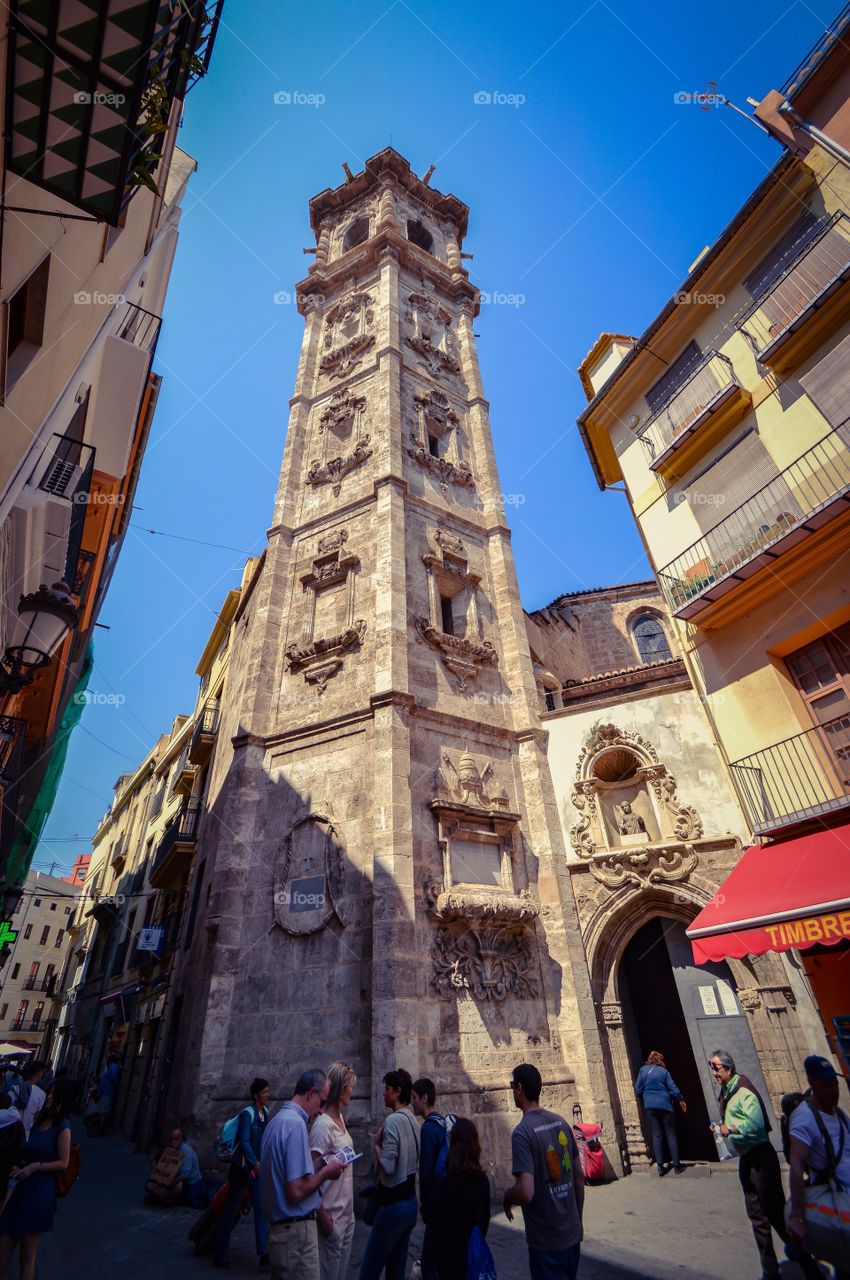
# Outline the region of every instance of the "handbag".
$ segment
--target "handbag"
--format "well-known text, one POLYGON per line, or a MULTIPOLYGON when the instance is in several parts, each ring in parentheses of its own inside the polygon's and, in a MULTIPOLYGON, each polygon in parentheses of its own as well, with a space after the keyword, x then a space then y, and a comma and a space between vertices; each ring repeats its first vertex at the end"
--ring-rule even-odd
POLYGON ((838 1113, 841 1141, 837 1157, 833 1148, 831 1138, 816 1107, 807 1098, 805 1102, 813 1114, 825 1146, 827 1165, 825 1173, 805 1188, 803 1212, 806 1248, 818 1259, 828 1262, 840 1272, 850 1270, 850 1191, 836 1179, 836 1170, 843 1154, 847 1132, 850 1128, 847 1116, 838 1108, 838 1113))
POLYGON ((67 1196, 72 1189, 79 1177, 81 1166, 81 1148, 79 1143, 72 1143, 70 1148, 68 1165, 65 1169, 57 1172, 56 1176, 57 1196, 62 1197, 67 1196))
POLYGON ((466 1270, 466 1280, 498 1280, 493 1255, 479 1226, 475 1225, 471 1232, 467 1249, 466 1270))

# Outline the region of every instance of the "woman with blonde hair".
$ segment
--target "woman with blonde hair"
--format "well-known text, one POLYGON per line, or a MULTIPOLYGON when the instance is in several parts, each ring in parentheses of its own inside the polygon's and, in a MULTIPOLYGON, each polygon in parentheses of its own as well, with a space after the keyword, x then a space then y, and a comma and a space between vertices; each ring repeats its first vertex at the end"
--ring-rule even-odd
MULTIPOLYGON (((354 1230, 353 1167, 349 1164, 339 1179, 324 1186, 322 1205, 318 1215, 318 1232, 320 1280, 346 1280, 354 1230)), ((328 1096, 323 1111, 314 1121, 309 1134, 310 1149, 313 1157, 331 1156, 345 1147, 351 1147, 351 1138, 346 1126, 343 1112, 350 1102, 356 1079, 354 1070, 347 1064, 337 1061, 328 1068, 328 1096)))
POLYGON ((655 1161, 658 1175, 663 1177, 671 1166, 677 1175, 685 1171, 681 1163, 675 1126, 674 1103, 684 1112, 686 1105, 681 1093, 667 1069, 663 1055, 656 1050, 648 1054, 646 1064, 642 1066, 635 1082, 635 1090, 642 1103, 651 1127, 655 1161), (665 1138, 669 1151, 671 1165, 665 1166, 664 1153, 665 1138))

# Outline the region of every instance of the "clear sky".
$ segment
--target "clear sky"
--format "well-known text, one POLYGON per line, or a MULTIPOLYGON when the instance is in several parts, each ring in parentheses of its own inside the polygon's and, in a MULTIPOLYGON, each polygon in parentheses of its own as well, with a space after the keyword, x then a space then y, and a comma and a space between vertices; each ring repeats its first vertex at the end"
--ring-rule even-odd
POLYGON ((244 555, 262 550, 281 458, 303 324, 294 305, 274 301, 307 272, 308 199, 343 180, 343 160, 355 171, 389 143, 421 174, 436 162, 433 184, 470 204, 471 278, 497 300, 482 308, 476 330, 503 491, 517 497, 508 511, 523 603, 537 609, 565 591, 638 579, 649 572, 622 494, 598 492, 574 423, 585 400, 575 369, 602 330, 639 334, 779 156, 779 146, 731 111, 675 102, 676 94, 702 92, 710 81, 739 106, 781 84, 834 16, 839 0, 715 0, 709 5, 670 0, 572 0, 559 4, 494 0, 333 0, 296 6, 273 0, 226 0, 209 76, 189 94, 179 143, 199 161, 187 197, 155 367, 164 381, 130 531, 102 614, 90 687, 95 696, 73 737, 59 794, 34 866, 69 866, 110 805, 115 778, 134 767, 177 714, 192 709, 197 687, 194 669, 226 592, 238 584, 244 555))

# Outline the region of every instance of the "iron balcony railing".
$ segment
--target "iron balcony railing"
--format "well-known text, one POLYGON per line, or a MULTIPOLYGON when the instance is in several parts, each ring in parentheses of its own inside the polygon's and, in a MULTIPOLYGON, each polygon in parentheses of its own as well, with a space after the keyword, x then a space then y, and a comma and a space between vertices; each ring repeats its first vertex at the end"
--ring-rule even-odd
POLYGON ((790 333, 796 329, 809 312, 818 308, 838 283, 850 276, 850 219, 844 213, 838 213, 825 222, 814 238, 807 240, 783 272, 742 316, 738 326, 753 342, 759 360, 769 362, 771 355, 790 333))
POLYGON ((702 422, 714 409, 737 389, 742 390, 730 359, 715 351, 710 351, 654 413, 640 431, 640 438, 652 466, 682 438, 702 422))
MULTIPOLYGON (((703 597, 716 598, 759 569, 767 557, 772 559, 781 554, 781 543, 792 538, 794 542, 814 530, 812 522, 826 523, 832 504, 850 501, 850 418, 829 433, 658 572, 659 581, 668 604, 674 613, 693 611, 703 597)), ((722 505, 723 493, 712 495, 718 507, 722 505)))
POLYGON ((757 834, 768 833, 810 818, 822 816, 850 806, 850 715, 845 714, 731 763, 732 775, 752 831, 757 834))
POLYGON ((127 302, 118 332, 118 337, 154 355, 163 319, 158 314, 148 311, 136 303, 127 302))
POLYGON ((40 980, 36 977, 28 977, 24 984, 24 990, 31 990, 35 989, 39 986, 40 980))
POLYGON ((202 734, 213 735, 217 732, 219 717, 219 708, 217 704, 210 706, 206 706, 198 720, 194 732, 197 735, 202 734))
POLYGON ((843 33, 850 23, 850 3, 847 3, 832 20, 819 39, 783 85, 780 92, 790 101, 803 83, 825 55, 841 38, 843 33))
POLYGON ((154 879, 168 858, 176 844, 193 844, 197 837, 197 832, 202 810, 200 802, 190 804, 181 810, 165 830, 159 842, 149 878, 154 879))

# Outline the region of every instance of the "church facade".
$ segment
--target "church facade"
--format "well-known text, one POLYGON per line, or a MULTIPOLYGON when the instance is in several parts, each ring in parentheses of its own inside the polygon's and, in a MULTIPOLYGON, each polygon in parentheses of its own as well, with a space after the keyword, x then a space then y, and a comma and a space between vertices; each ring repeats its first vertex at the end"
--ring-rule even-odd
MULTIPOLYGON (((359 1140, 380 1123, 383 1074, 397 1066, 435 1078, 443 1107, 475 1118, 493 1175, 507 1176, 514 1114, 508 1084, 513 1064, 531 1059, 542 1071, 547 1105, 602 1122, 620 1171, 647 1164, 646 1144, 630 1083, 642 1057, 665 1036, 664 1005, 647 1002, 643 974, 669 996, 671 1060, 679 1061, 707 1122, 711 1102, 703 1062, 719 1023, 774 1099, 797 1081, 792 1066, 817 1030, 803 985, 777 957, 704 975, 687 964, 682 931, 738 858, 745 827, 653 582, 563 598, 533 616, 522 611, 472 328, 479 297, 461 261, 468 207, 419 178, 391 148, 310 202, 316 259, 297 290, 304 334, 269 544, 230 625, 228 678, 214 711, 218 728, 186 896, 201 908, 182 958, 168 1112, 209 1133, 239 1104, 253 1075, 266 1075, 281 1098, 303 1067, 344 1059, 359 1076, 349 1125, 359 1140)), ((695 1128, 692 1154, 711 1156, 695 1128)))

